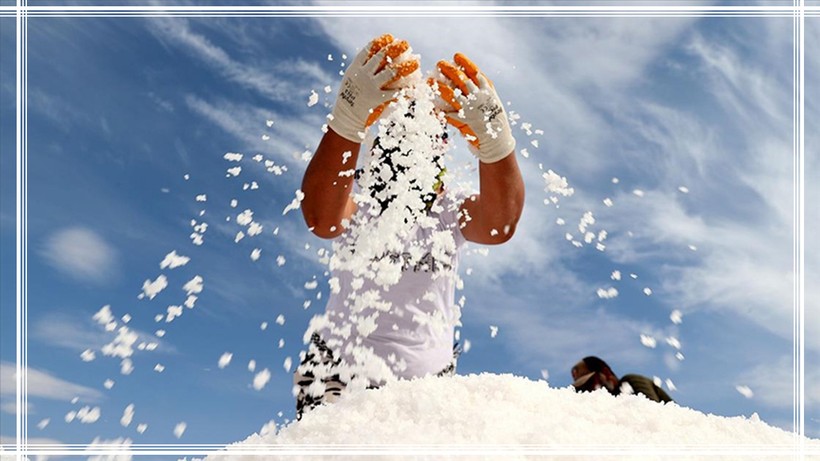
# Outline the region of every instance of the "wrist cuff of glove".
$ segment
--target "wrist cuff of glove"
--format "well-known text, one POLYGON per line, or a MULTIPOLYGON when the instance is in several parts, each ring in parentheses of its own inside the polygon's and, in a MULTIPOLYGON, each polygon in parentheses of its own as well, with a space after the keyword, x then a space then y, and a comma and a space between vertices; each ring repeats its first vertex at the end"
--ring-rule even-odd
POLYGON ((490 164, 495 163, 505 158, 514 151, 516 143, 514 138, 510 138, 509 140, 500 142, 489 146, 483 146, 483 148, 478 149, 474 152, 481 162, 490 164))
POLYGON ((328 122, 328 126, 335 132, 342 137, 352 142, 359 143, 363 141, 366 130, 364 126, 364 122, 359 123, 353 120, 351 116, 346 113, 340 111, 335 107, 328 122))

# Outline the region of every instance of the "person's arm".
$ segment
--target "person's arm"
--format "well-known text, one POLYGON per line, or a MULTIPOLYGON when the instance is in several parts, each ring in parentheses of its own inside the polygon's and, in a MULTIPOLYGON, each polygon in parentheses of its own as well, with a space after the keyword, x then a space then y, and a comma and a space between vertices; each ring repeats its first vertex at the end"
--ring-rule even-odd
POLYGON ((327 130, 305 172, 301 188, 304 195, 301 208, 307 226, 317 236, 323 238, 335 238, 344 231, 342 221, 350 218, 356 210, 356 206, 351 197, 354 178, 353 171, 356 167, 360 145, 341 136, 331 129, 327 130))
POLYGON ((454 57, 454 64, 442 60, 437 65, 443 80, 436 83, 445 106, 445 116, 449 123, 457 127, 470 144, 471 150, 479 159, 479 194, 472 196, 463 203, 460 210, 461 231, 466 240, 482 244, 499 244, 508 241, 513 235, 522 212, 525 194, 523 180, 515 155, 515 143, 503 105, 492 84, 465 55, 457 53, 454 57))
POLYGON ((328 124, 328 128, 306 170, 302 184, 303 199, 301 209, 308 228, 316 235, 323 238, 334 238, 344 231, 342 221, 350 218, 356 209, 351 194, 360 145, 367 127, 376 120, 384 108, 391 100, 395 92, 387 87, 418 70, 418 60, 401 59, 402 55, 409 52, 409 44, 405 41, 395 41, 391 35, 386 34, 375 39, 362 49, 347 68, 328 124))
POLYGON ((525 191, 523 180, 516 159, 515 152, 494 163, 479 162, 479 193, 465 200, 461 208, 461 221, 464 225, 461 230, 466 240, 482 244, 500 244, 509 240, 513 235, 522 212, 524 203, 525 191))

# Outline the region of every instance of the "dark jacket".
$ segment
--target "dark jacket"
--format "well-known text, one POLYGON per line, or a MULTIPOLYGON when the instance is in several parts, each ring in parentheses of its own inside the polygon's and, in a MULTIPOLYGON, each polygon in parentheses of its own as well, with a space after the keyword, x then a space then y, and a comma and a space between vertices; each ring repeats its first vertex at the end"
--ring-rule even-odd
POLYGON ((616 393, 620 393, 624 382, 630 386, 634 394, 642 394, 651 400, 664 403, 674 401, 663 389, 656 385, 652 379, 641 375, 633 374, 627 374, 620 379, 616 393))

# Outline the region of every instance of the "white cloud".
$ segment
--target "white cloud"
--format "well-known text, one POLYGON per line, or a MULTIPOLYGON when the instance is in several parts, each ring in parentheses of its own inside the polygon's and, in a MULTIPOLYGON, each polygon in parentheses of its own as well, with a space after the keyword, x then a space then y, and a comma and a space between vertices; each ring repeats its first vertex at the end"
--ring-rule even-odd
POLYGON ((79 227, 74 227, 57 231, 48 238, 41 254, 49 264, 67 275, 82 281, 103 282, 109 279, 112 273, 116 268, 116 251, 97 233, 87 228, 79 227))
MULTIPOLYGON (((736 385, 747 386, 752 389, 754 393, 753 400, 760 402, 766 406, 785 409, 794 407, 794 380, 795 374, 791 355, 782 357, 778 360, 759 365, 737 377, 736 385)), ((820 387, 814 383, 820 382, 820 369, 811 366, 811 362, 806 360, 808 366, 804 369, 805 383, 805 406, 808 408, 820 406, 820 387)))
POLYGON ((213 43, 205 35, 194 32, 187 20, 180 18, 153 18, 149 29, 156 37, 165 43, 169 43, 184 50, 212 67, 228 80, 255 91, 273 100, 294 103, 301 99, 301 94, 304 90, 302 84, 308 85, 312 82, 325 82, 331 78, 317 65, 300 59, 288 60, 267 65, 238 61, 222 48, 213 43))
MULTIPOLYGON (((45 371, 29 368, 27 372, 28 396, 48 398, 54 400, 69 401, 76 396, 87 402, 98 402, 102 397, 102 393, 97 390, 63 380, 45 371)), ((16 391, 16 365, 9 362, 0 362, 0 392, 4 395, 13 395, 16 391)))

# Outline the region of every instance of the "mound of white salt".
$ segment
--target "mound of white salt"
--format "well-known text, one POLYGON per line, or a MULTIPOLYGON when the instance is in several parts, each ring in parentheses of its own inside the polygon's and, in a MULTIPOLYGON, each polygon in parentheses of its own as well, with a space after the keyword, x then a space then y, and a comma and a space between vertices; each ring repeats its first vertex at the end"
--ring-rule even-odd
MULTIPOLYGON (((525 457, 558 449, 577 450, 598 449, 597 458, 611 450, 623 454, 643 449, 664 450, 675 447, 685 453, 694 449, 714 449, 730 458, 744 452, 787 456, 798 442, 794 434, 769 426, 757 417, 725 417, 710 415, 674 404, 658 404, 638 395, 611 396, 604 391, 579 394, 568 388, 550 388, 547 383, 514 376, 486 374, 400 381, 382 389, 353 392, 335 404, 324 406, 306 414, 301 421, 273 430, 271 425, 241 442, 231 445, 225 455, 212 455, 207 459, 253 459, 252 452, 261 452, 297 454, 300 450, 310 450, 325 457, 356 457, 349 445, 357 445, 371 455, 375 449, 385 459, 397 458, 415 451, 432 459, 447 458, 468 452, 468 458, 489 454, 525 457)), ((820 440, 804 439, 803 443, 812 453, 820 452, 820 440)))

